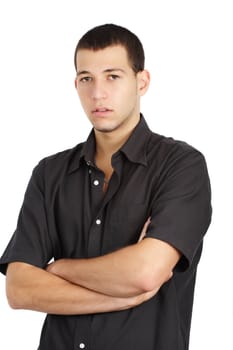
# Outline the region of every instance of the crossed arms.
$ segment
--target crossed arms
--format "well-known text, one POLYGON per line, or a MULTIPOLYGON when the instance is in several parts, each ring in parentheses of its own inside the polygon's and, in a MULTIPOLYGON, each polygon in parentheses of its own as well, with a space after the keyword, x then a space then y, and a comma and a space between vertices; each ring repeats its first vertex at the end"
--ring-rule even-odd
POLYGON ((44 270, 31 265, 19 262, 14 262, 9 264, 7 272, 6 288, 8 300, 11 307, 17 309, 29 309, 48 313, 65 315, 78 314, 86 314, 104 312, 117 311, 132 308, 152 298, 160 288, 172 275, 172 271, 180 257, 180 253, 169 244, 153 238, 142 239, 145 235, 149 222, 147 221, 144 226, 138 243, 100 257, 87 259, 64 259, 58 260, 51 264, 44 270))

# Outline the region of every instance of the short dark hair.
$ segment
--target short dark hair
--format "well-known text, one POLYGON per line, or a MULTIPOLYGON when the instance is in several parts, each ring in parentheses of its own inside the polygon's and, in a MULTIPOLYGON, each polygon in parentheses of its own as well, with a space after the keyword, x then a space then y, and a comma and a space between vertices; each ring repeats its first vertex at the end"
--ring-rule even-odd
POLYGON ((145 60, 144 51, 142 44, 137 36, 129 30, 123 27, 113 24, 106 24, 95 27, 84 34, 79 41, 76 47, 75 51, 74 60, 75 68, 77 71, 76 59, 78 50, 83 49, 89 49, 95 51, 103 49, 110 46, 118 45, 122 45, 126 49, 128 56, 129 61, 134 72, 136 73, 140 71, 144 70, 144 64, 145 60))

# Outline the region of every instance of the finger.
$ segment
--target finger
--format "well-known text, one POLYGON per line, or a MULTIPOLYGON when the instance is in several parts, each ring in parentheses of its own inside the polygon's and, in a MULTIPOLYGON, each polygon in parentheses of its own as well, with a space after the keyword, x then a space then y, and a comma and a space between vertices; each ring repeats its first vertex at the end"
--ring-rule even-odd
POLYGON ((138 242, 140 242, 144 237, 146 235, 147 229, 151 221, 151 220, 150 216, 145 223, 141 232, 138 242))

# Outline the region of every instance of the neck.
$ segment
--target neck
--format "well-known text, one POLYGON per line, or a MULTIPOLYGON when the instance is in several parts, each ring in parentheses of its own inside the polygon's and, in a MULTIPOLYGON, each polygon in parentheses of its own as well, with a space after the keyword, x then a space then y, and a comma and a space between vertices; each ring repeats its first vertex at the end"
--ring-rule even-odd
POLYGON ((111 159, 112 155, 118 151, 125 143, 130 136, 133 130, 129 130, 131 131, 126 132, 118 137, 115 135, 111 135, 111 133, 104 133, 97 131, 95 131, 96 143, 96 157, 99 158, 111 159))
POLYGON ((117 152, 123 145, 127 140, 130 135, 130 133, 121 137, 122 138, 115 138, 110 135, 107 133, 102 133, 97 131, 96 133, 95 131, 96 141, 96 157, 98 157, 111 158, 113 154, 117 152))
POLYGON ((96 144, 96 157, 98 158, 102 157, 106 159, 111 159, 112 155, 118 151, 124 144, 128 139, 133 131, 139 120, 138 121, 133 124, 132 124, 126 128, 120 128, 119 130, 115 130, 111 132, 102 132, 95 129, 94 132, 95 132, 96 144))
POLYGON ((112 175, 113 171, 112 162, 111 164, 112 155, 117 152, 126 141, 130 135, 130 134, 125 135, 120 138, 116 138, 109 134, 111 133, 102 133, 98 131, 95 130, 96 140, 96 149, 95 160, 96 166, 104 172, 106 181, 103 188, 104 192, 106 191, 107 187, 107 183, 109 181, 112 175))

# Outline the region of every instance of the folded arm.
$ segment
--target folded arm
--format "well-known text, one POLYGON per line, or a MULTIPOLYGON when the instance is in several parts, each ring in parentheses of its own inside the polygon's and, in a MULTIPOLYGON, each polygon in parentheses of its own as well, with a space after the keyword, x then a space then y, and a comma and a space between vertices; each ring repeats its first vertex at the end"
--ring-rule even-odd
POLYGON ((91 290, 111 296, 125 298, 140 295, 140 294, 157 290, 172 276, 172 270, 177 263, 180 257, 180 253, 168 243, 152 238, 146 238, 135 244, 124 248, 115 252, 99 257, 87 259, 63 259, 56 261, 47 267, 47 271, 59 276, 75 284, 80 285, 91 290))
POLYGON ((58 314, 63 315, 99 313, 104 312, 117 311, 131 308, 136 306, 151 298, 157 292, 144 293, 137 297, 125 298, 111 297, 73 284, 61 278, 34 266, 19 262, 9 263, 7 272, 6 287, 8 301, 11 307, 17 309, 28 309, 53 314, 58 314))

